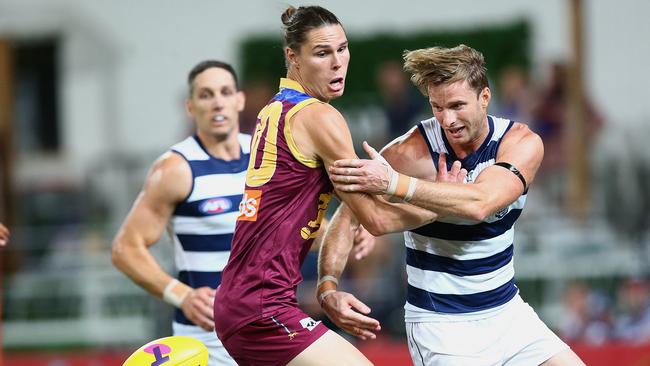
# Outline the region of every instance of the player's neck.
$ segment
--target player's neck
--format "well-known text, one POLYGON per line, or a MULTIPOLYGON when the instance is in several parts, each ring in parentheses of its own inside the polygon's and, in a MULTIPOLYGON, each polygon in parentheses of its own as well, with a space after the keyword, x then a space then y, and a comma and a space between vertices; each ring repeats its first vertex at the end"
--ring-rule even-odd
POLYGON ((301 85, 305 92, 307 94, 322 101, 322 102, 329 103, 329 100, 322 100, 324 99, 318 97, 316 93, 315 93, 308 87, 306 82, 305 82, 300 74, 301 73, 291 69, 287 72, 286 78, 294 81, 301 85))
POLYGON ((197 135, 206 151, 212 156, 216 158, 228 161, 238 159, 240 158, 241 149, 238 138, 238 132, 234 131, 226 136, 216 136, 203 134, 199 131, 197 131, 197 135))
POLYGON ((462 144, 458 144, 450 143, 451 146, 455 154, 459 159, 463 159, 475 152, 478 151, 488 137, 490 128, 486 116, 485 124, 482 128, 479 134, 473 139, 466 143, 462 144))

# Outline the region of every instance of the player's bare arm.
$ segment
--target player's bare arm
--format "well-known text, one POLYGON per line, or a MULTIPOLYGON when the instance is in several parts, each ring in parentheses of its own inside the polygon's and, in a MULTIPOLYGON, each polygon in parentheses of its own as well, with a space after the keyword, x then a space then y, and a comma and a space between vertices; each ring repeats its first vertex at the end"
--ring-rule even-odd
MULTIPOLYGON (((511 171, 501 166, 491 166, 482 171, 473 184, 434 183, 418 180, 411 203, 446 216, 462 217, 479 221, 515 201, 525 189, 523 181, 511 171)), ((517 122, 503 138, 497 157, 497 162, 507 163, 518 169, 528 186, 534 178, 543 157, 543 145, 541 139, 524 125, 517 122)), ((383 174, 385 178, 390 174, 385 167, 381 171, 379 162, 367 160, 343 160, 335 163, 331 171, 331 179, 336 182, 337 189, 346 191, 385 192, 388 187, 370 186, 371 183, 386 180, 379 178, 369 179, 363 177, 367 174, 383 174)))
MULTIPOLYGON (((331 276, 336 279, 340 278, 343 271, 352 246, 351 241, 352 234, 359 224, 351 211, 346 204, 342 202, 329 225, 331 225, 324 238, 319 255, 319 278, 323 279, 331 276)), ((437 175, 439 179, 446 179, 452 176, 451 172, 443 171, 437 174, 426 144, 417 130, 413 129, 403 136, 395 140, 382 150, 382 154, 390 164, 396 167, 403 173, 415 176, 422 179, 435 180, 437 175)), ((358 301, 349 294, 331 289, 329 293, 320 289, 318 296, 321 305, 330 318, 340 327, 350 333, 363 339, 376 337, 374 333, 380 328, 372 328, 373 324, 364 322, 365 318, 360 317, 347 306, 349 301, 358 301)), ((465 172, 461 173, 460 168, 453 176, 454 181, 463 181, 465 172)), ((363 310, 370 310, 361 303, 363 310)))
MULTIPOLYGON (((438 172, 436 169, 426 143, 418 128, 414 127, 405 134, 397 138, 391 142, 381 150, 381 154, 394 170, 405 175, 429 181, 448 182, 455 182, 462 183, 467 173, 464 169, 461 169, 460 162, 455 162, 450 170, 443 169, 438 172)), ((446 167, 446 154, 440 154, 440 158, 437 165, 441 167, 446 167)), ((364 148, 369 148, 368 144, 364 141, 364 148)))
POLYGON ((153 165, 148 174, 143 187, 113 242, 112 257, 114 265, 144 289, 156 296, 164 298, 165 289, 171 286, 168 291, 168 298, 174 297, 179 302, 174 304, 179 306, 188 318, 206 330, 212 330, 214 326, 212 318, 212 300, 215 291, 208 287, 193 290, 188 286, 178 282, 174 278, 164 271, 149 250, 161 237, 177 203, 182 201, 190 192, 192 181, 191 171, 186 161, 177 154, 169 152, 160 157, 153 165))
MULTIPOLYGON (((327 169, 335 160, 356 158, 350 133, 346 122, 341 114, 329 104, 316 103, 305 108, 296 114, 291 122, 292 131, 299 149, 305 155, 322 161, 327 169)), ((362 194, 337 191, 338 197, 349 206, 361 224, 373 235, 381 235, 419 226, 432 221, 437 217, 435 213, 402 203, 390 203, 380 198, 362 194)))

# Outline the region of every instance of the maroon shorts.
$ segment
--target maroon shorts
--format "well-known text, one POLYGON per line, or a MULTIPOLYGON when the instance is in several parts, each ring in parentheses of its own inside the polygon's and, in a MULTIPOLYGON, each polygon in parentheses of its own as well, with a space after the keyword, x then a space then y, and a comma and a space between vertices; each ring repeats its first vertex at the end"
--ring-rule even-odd
POLYGON ((328 328, 319 321, 316 321, 297 308, 288 308, 271 316, 267 316, 244 326, 222 342, 228 352, 240 366, 254 365, 259 366, 285 365, 327 332, 328 328))

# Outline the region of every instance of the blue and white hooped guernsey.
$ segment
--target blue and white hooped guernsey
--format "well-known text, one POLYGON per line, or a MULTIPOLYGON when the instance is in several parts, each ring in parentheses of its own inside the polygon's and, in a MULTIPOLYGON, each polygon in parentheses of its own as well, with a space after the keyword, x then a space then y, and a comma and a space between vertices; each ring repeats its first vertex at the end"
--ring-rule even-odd
MULTIPOLYGON (((514 281, 513 251, 514 243, 514 225, 525 204, 527 192, 525 192, 509 206, 495 213, 482 222, 459 218, 449 217, 404 233, 406 249, 406 269, 408 277, 407 301, 405 307, 405 321, 410 322, 437 321, 460 319, 475 319, 488 317, 497 312, 519 293, 514 281)), ((494 164, 501 139, 514 123, 510 120, 488 116, 489 134, 479 149, 463 159, 458 159, 451 148, 438 121, 434 118, 420 122, 418 128, 428 145, 433 161, 437 169, 439 153, 446 153, 448 168, 455 160, 459 160, 468 172, 466 183, 472 183, 483 169, 494 164)))
MULTIPOLYGON (((243 195, 246 173, 249 161, 251 135, 239 134, 238 138, 241 148, 240 159, 227 161, 213 157, 205 150, 197 136, 191 136, 171 147, 172 151, 184 157, 190 166, 193 177, 193 185, 188 197, 181 203, 177 205, 168 226, 168 230, 174 246, 175 262, 179 280, 194 288, 206 286, 215 288, 221 283, 221 273, 229 258, 232 237, 239 212, 239 205, 243 195)), ((174 320, 180 324, 194 325, 180 310, 176 308, 174 320)))

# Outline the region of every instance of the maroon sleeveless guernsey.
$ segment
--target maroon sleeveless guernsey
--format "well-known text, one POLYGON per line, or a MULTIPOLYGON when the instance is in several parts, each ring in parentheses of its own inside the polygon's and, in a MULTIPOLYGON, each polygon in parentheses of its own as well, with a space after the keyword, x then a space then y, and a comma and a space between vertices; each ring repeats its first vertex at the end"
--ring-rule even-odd
POLYGON ((221 283, 215 299, 215 325, 218 336, 225 340, 234 332, 249 323, 288 307, 297 307, 296 289, 302 278, 300 268, 317 232, 332 194, 333 188, 327 174, 320 161, 308 159, 298 151, 290 130, 291 117, 302 108, 319 101, 305 93, 299 83, 289 79, 281 79, 279 92, 258 114, 255 133, 251 143, 251 154, 247 173, 245 191, 240 207, 240 212, 234 233, 229 261, 223 271, 221 283))

